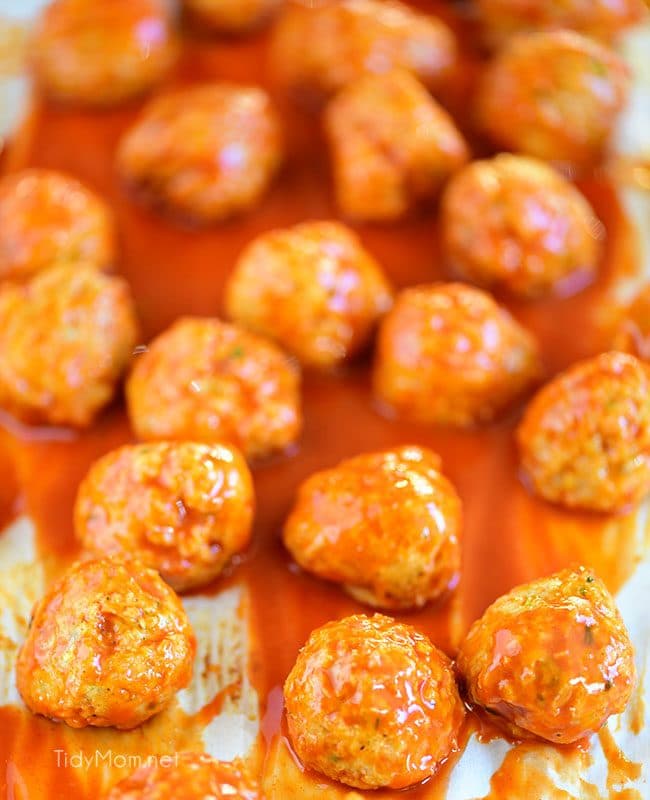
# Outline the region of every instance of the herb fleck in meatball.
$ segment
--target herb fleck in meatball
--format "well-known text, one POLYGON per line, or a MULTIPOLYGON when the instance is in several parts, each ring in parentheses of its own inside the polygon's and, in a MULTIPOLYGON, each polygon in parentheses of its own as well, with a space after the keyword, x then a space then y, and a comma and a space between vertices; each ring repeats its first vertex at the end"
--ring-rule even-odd
POLYGON ((573 508, 610 512, 621 510, 640 501, 650 490, 650 369, 632 355, 610 352, 576 364, 549 382, 531 401, 517 432, 523 470, 534 491, 547 500, 573 508))
POLYGON ((418 422, 466 427, 491 420, 521 397, 539 377, 541 370, 537 345, 533 337, 487 294, 480 290, 456 283, 414 286, 401 292, 380 327, 374 373, 374 386, 379 399, 392 411, 418 422))
POLYGON ((453 176, 444 193, 441 212, 442 239, 447 262, 454 275, 488 288, 502 288, 515 295, 532 297, 557 289, 584 285, 596 272, 601 249, 598 238, 599 224, 589 203, 575 187, 549 166, 535 159, 502 153, 493 159, 474 162, 453 176))
POLYGON ((551 161, 572 163, 582 168, 591 166, 601 158, 618 115, 626 103, 629 75, 625 62, 611 49, 577 33, 569 31, 527 34, 513 37, 486 68, 480 85, 477 108, 479 121, 485 131, 500 147, 551 161))
POLYGON ((229 316, 244 326, 273 338, 297 356, 304 364, 319 367, 332 367, 360 352, 369 342, 380 316, 388 310, 392 301, 391 289, 380 267, 352 231, 335 222, 312 222, 269 232, 255 239, 242 254, 226 288, 226 309, 229 316))
POLYGON ((195 22, 208 29, 229 34, 241 34, 257 27, 268 20, 282 4, 284 0, 183 0, 183 5, 195 22))
POLYGON ((635 684, 634 652, 628 633, 612 597, 601 580, 585 567, 567 570, 518 587, 496 600, 471 628, 460 649, 456 667, 464 679, 470 701, 486 708, 518 735, 523 732, 557 743, 571 743, 598 730, 610 716, 624 711, 635 684))
POLYGON ((185 88, 159 96, 148 104, 135 124, 124 136, 118 148, 117 161, 119 171, 126 181, 150 202, 184 218, 199 222, 214 222, 247 211, 260 200, 280 164, 282 153, 280 126, 269 97, 262 89, 226 83, 214 83, 185 88))
POLYGON ((330 102, 325 115, 325 125, 332 157, 337 201, 342 212, 349 217, 366 220, 394 220, 404 215, 420 202, 433 197, 447 177, 464 164, 468 158, 467 146, 450 116, 428 93, 415 77, 404 71, 396 71, 386 74, 366 75, 350 83, 330 102))
POLYGON ((35 606, 26 640, 19 653, 17 663, 17 687, 30 711, 76 728, 91 726, 132 729, 163 709, 176 692, 190 683, 196 641, 179 598, 155 572, 136 561, 102 559, 78 562, 70 568, 35 606))
POLYGON ((461 502, 453 486, 440 472, 440 460, 436 454, 423 448, 410 446, 381 452, 360 455, 344 461, 336 467, 313 474, 299 487, 297 499, 284 528, 284 542, 296 561, 305 569, 323 578, 344 584, 347 591, 362 602, 385 608, 418 607, 450 590, 457 581, 460 563, 461 502))
POLYGON ((163 0, 54 0, 44 10, 37 25, 32 48, 32 59, 38 81, 47 94, 57 100, 87 106, 107 106, 119 103, 146 92, 164 78, 174 63, 177 49, 168 10, 163 0))
POLYGON ((184 443, 150 443, 123 447, 109 453, 95 463, 80 486, 75 507, 75 530, 85 549, 96 556, 134 556, 157 571, 176 591, 183 591, 209 582, 223 571, 233 556, 245 548, 250 540, 254 501, 252 480, 246 462, 238 451, 228 445, 184 443))
POLYGON ((249 459, 285 449, 295 441, 301 429, 300 378, 298 369, 281 350, 268 340, 217 319, 184 317, 178 320, 150 344, 148 351, 138 357, 126 387, 128 409, 133 428, 140 439, 170 439, 209 442, 228 442, 240 448, 249 459))
POLYGON ((629 353, 645 361, 650 361, 650 286, 646 286, 634 299, 627 309, 623 313, 615 334, 613 349, 629 353))
POLYGON ((128 286, 121 278, 106 275, 89 265, 74 264, 54 267, 39 273, 22 286, 9 284, 0 290, 0 406, 27 422, 68 425, 83 427, 90 425, 98 413, 113 397, 117 383, 129 363, 138 333, 133 303, 128 286))
POLYGON ((48 267, 64 262, 83 261, 101 268, 111 266, 115 256, 115 239, 112 216, 104 201, 72 177, 51 170, 27 169, 7 176, 0 180, 0 279, 25 279, 48 267))

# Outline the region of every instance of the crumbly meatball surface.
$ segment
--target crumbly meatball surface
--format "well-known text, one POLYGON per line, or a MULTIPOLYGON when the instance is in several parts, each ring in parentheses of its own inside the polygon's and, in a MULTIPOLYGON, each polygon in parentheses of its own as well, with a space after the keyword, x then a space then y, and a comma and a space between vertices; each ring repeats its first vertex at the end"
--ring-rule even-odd
POLYGON ((356 355, 367 346, 381 316, 389 309, 392 302, 392 291, 380 266, 366 250, 353 232, 339 223, 326 221, 304 223, 285 229, 279 229, 263 234, 248 245, 240 257, 227 285, 225 305, 228 316, 245 327, 275 339, 305 365, 324 368, 332 367, 356 355))
POLYGON ((116 247, 114 225, 110 210, 103 200, 74 178, 54 170, 26 169, 6 176, 0 180, 0 279, 25 279, 44 269, 61 263, 82 261, 104 269, 114 264, 116 247))
POLYGON ((298 564, 306 570, 328 580, 342 583, 355 598, 374 606, 386 608, 419 607, 449 591, 457 582, 460 566, 461 502, 452 484, 440 473, 440 457, 425 448, 405 446, 393 450, 364 454, 343 461, 336 467, 313 474, 301 484, 294 506, 284 526, 283 541, 298 564))
POLYGON ((387 410, 417 422, 465 427, 491 420, 518 400, 540 376, 541 370, 537 344, 531 334, 485 292, 459 283, 438 283, 409 288, 398 294, 394 306, 380 326, 373 378, 376 395, 387 410))
POLYGON ((132 127, 123 136, 117 150, 117 168, 124 180, 146 201, 186 220, 202 223, 215 222, 245 212, 257 204, 268 187, 282 160, 282 139, 279 121, 268 94, 259 88, 222 82, 192 86, 165 93, 150 101, 132 127))
POLYGON ((91 424, 99 412, 113 397, 118 381, 129 363, 139 333, 129 286, 122 278, 103 274, 93 266, 77 263, 50 268, 39 273, 23 285, 9 284, 0 289, 0 406, 26 422, 85 427, 91 424))
POLYGON ((478 121, 485 132, 499 147, 549 161, 569 163, 583 169, 591 167, 602 158, 618 115, 626 103, 630 73, 624 61, 610 48, 573 31, 553 31, 519 35, 511 39, 484 70, 478 93, 477 106, 478 121))
POLYGON ((126 385, 127 404, 131 423, 137 436, 145 440, 183 440, 234 444, 249 458, 261 457, 285 449, 295 442, 301 430, 300 375, 297 366, 272 342, 233 325, 211 318, 182 317, 150 343, 146 352, 138 357, 126 385))
POLYGON ((110 452, 94 463, 79 488, 74 513, 76 535, 86 550, 95 556, 132 556, 156 570, 177 591, 184 591, 208 583, 221 573, 235 555, 245 549, 250 540, 254 503, 252 479, 244 458, 234 447, 218 444, 206 445, 189 442, 128 445, 110 452))
POLYGON ((133 560, 101 559, 77 562, 56 582, 35 606, 26 640, 18 655, 16 673, 18 690, 30 711, 76 728, 91 726, 133 729, 162 710, 177 691, 188 685, 192 675, 195 641, 188 619, 178 597, 154 571, 133 560))
POLYGON ((629 635, 612 597, 601 580, 586 568, 569 569, 515 588, 495 601, 472 627, 461 646, 456 666, 465 681, 470 702, 486 707, 516 735, 529 734, 559 744, 572 743, 599 730, 609 717, 624 711, 635 684, 634 652, 629 635))
POLYGON ((450 115, 431 97, 424 86, 407 71, 394 71, 386 74, 369 74, 352 81, 332 99, 325 112, 325 124, 333 165, 335 193, 338 205, 343 214, 354 219, 382 221, 398 219, 424 201, 434 197, 445 180, 469 159, 468 147, 450 115))
POLYGON ((267 22, 283 4, 284 0, 182 0, 185 10, 196 25, 215 32, 229 34, 242 34, 250 31, 267 22))
POLYGON ((632 354, 644 361, 650 361, 650 286, 646 286, 638 294, 629 305, 623 310, 615 332, 612 347, 616 350, 632 354))
POLYGON ((609 352, 576 364, 545 385, 530 403, 517 432, 522 467, 525 477, 536 493, 547 500, 572 508, 604 512, 620 511, 638 502, 650 491, 650 368, 630 354, 609 352))
POLYGON ((456 746, 456 736, 464 715, 464 707, 458 693, 449 659, 432 644, 428 638, 411 627, 381 615, 358 615, 329 623, 311 633, 285 683, 284 694, 289 732, 294 750, 304 765, 333 779, 359 789, 404 788, 428 778, 456 746))

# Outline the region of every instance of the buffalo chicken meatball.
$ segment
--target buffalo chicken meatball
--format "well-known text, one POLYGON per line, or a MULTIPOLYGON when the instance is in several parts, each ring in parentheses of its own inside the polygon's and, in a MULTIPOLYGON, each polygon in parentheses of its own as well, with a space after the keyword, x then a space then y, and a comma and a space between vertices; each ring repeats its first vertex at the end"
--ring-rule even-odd
POLYGON ((367 345, 379 319, 390 307, 392 300, 391 289, 380 267, 350 230, 335 222, 315 222, 300 224, 288 229, 271 231, 254 240, 242 254, 226 288, 226 311, 231 318, 256 332, 270 336, 296 355, 306 366, 331 367, 355 355, 367 345))
POLYGON ((272 65, 279 81, 292 92, 321 99, 366 73, 383 74, 395 68, 404 69, 414 74, 429 88, 437 89, 448 77, 456 59, 456 44, 452 33, 441 20, 418 12, 402 3, 391 0, 335 0, 319 3, 289 2, 275 27, 271 48, 272 65))
POLYGON ((97 414, 113 397, 117 383, 130 361, 138 333, 138 328, 128 284, 120 278, 106 275, 87 265, 75 264, 54 267, 38 274, 25 284, 7 284, 0 292, 0 406, 26 422, 70 425, 82 428, 92 423, 97 414))
POLYGON ((462 284, 450 283, 424 285, 403 290, 380 327, 374 373, 375 392, 388 409, 416 422, 466 427, 491 420, 522 396, 541 373, 538 348, 534 338, 485 292, 462 284))
POLYGON ((628 69, 623 60, 611 49, 581 35, 567 30, 547 33, 523 34, 513 38, 485 69, 479 90, 477 108, 480 125, 496 144, 504 148, 550 161, 571 163, 581 168, 590 167, 602 157, 618 114, 625 105, 629 79, 628 69))
POLYGON ((474 624, 461 646, 457 661, 457 669, 464 680, 470 701, 488 709, 515 735, 528 734, 560 744, 571 743, 598 730, 610 716, 624 711, 635 684, 634 652, 627 630, 610 594, 601 580, 583 567, 564 571, 518 587, 496 600, 474 624))
POLYGON ((177 690, 187 687, 191 679, 195 646, 194 636, 179 598, 155 572, 136 561, 104 559, 79 562, 70 568, 35 606, 26 640, 17 656, 17 688, 30 711, 76 728, 91 726, 132 729, 164 709, 177 690))
POLYGON ((246 32, 257 27, 268 20, 281 5, 284 0, 183 0, 185 9, 196 23, 208 29, 228 34, 238 34, 246 32))
POLYGON ((74 514, 76 532, 85 549, 96 556, 132 555, 156 570, 178 592, 207 583, 220 574, 234 555, 246 548, 250 539, 254 500, 252 481, 246 462, 238 451, 228 445, 185 443, 154 443, 126 446, 107 454, 93 465, 79 489, 74 514))
POLYGON ((199 222, 218 221, 248 210, 256 204, 267 188, 280 163, 282 150, 280 126, 269 97, 262 89, 226 83, 214 83, 181 89, 155 98, 144 109, 139 119, 123 138, 118 148, 117 161, 119 171, 125 180, 148 201, 184 218, 199 222))
POLYGON ((533 297, 552 290, 584 285, 596 272, 601 248, 598 236, 599 224, 589 203, 575 187, 543 162, 525 157, 502 154, 493 159, 473 162, 451 179, 443 197, 441 215, 443 246, 448 266, 455 276, 489 288, 502 288, 514 295, 533 297))
POLYGON ((32 59, 38 81, 46 93, 57 100, 88 106, 107 106, 122 102, 146 92, 166 76, 174 62, 177 50, 168 9, 164 0, 54 0, 44 10, 37 26, 32 49, 32 59))
POLYGON ((51 170, 30 169, 5 176, 0 182, 0 278, 19 279, 28 278, 45 268, 64 262, 83 261, 101 268, 111 266, 115 256, 115 237, 112 216, 104 201, 72 177, 51 170))
POLYGON ((456 746, 456 736, 464 715, 464 707, 458 693, 449 659, 432 644, 428 638, 411 627, 381 615, 358 615, 330 623, 314 631, 301 651, 283 689, 289 732, 294 750, 304 765, 350 786, 362 789, 389 788, 402 789, 430 777, 456 746))
POLYGON ((330 103, 325 114, 325 123, 333 164, 336 196, 339 207, 346 216, 364 220, 394 220, 404 215, 419 202, 434 196, 446 178, 468 160, 467 146, 451 118, 414 77, 404 70, 385 74, 364 76, 347 85, 330 103))
POLYGON ((650 368, 631 355, 611 351, 577 364, 552 380, 531 400, 517 433, 523 471, 534 491, 547 500, 573 508, 605 512, 622 510, 640 501, 650 490, 650 368))
POLYGON ((461 525, 461 502, 453 486, 440 472, 440 460, 436 454, 420 447, 402 447, 394 450, 361 455, 344 461, 336 467, 314 474, 301 485, 296 502, 284 528, 284 542, 299 565, 325 579, 343 583, 347 591, 360 601, 382 608, 400 608, 419 607, 455 586, 460 566, 459 534, 461 525))
POLYGON ((255 781, 251 778, 244 764, 238 761, 232 762, 217 761, 205 753, 183 753, 177 756, 169 756, 170 764, 165 764, 163 756, 154 764, 143 766, 114 786, 106 796, 106 800, 258 800, 259 794, 255 781))
POLYGON ((650 361, 650 286, 646 286, 634 299, 632 303, 624 311, 615 333, 613 349, 632 354, 646 361, 650 361))
POLYGON ((301 429, 300 378, 298 369, 285 354, 270 341, 217 319, 184 317, 178 320, 151 343, 147 351, 138 357, 126 387, 128 409, 132 425, 139 438, 147 440, 158 439, 193 440, 207 442, 228 442, 242 449, 248 458, 260 457, 285 449, 295 441, 301 429))

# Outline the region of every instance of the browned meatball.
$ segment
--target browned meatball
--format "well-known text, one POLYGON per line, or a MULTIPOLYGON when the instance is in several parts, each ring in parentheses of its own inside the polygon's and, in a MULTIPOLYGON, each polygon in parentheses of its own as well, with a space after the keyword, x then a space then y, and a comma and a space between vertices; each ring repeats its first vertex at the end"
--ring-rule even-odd
POLYGON ((449 283, 417 286, 402 291, 380 327, 374 371, 374 384, 377 395, 388 409, 414 421, 465 427, 490 420, 515 402, 538 378, 541 370, 537 345, 533 337, 486 293, 463 284, 449 283))
POLYGON ((632 643, 614 600, 601 580, 585 567, 567 570, 518 587, 496 600, 470 630, 460 649, 456 666, 466 682, 470 702, 484 706, 517 735, 523 732, 557 743, 571 743, 598 730, 610 716, 624 711, 633 690, 636 676, 632 643))
POLYGON ((460 568, 459 536, 461 524, 461 502, 453 486, 440 472, 440 460, 436 454, 423 448, 411 446, 387 451, 360 455, 342 462, 336 467, 313 474, 300 486, 296 501, 284 527, 283 541, 299 565, 323 578, 344 584, 346 590, 356 598, 371 605, 386 608, 405 608, 422 606, 455 586, 460 568))
POLYGON ((601 250, 599 239, 600 225, 591 206, 578 190, 553 169, 538 160, 514 155, 502 154, 493 159, 474 162, 452 177, 444 193, 441 212, 441 230, 446 261, 455 276, 488 288, 497 287, 523 297, 534 297, 552 290, 564 291, 583 286, 595 275, 601 250))
POLYGON ((134 728, 163 709, 176 691, 188 685, 192 675, 195 640, 187 617, 179 599, 154 571, 135 561, 105 559, 79 562, 70 568, 35 606, 28 634, 17 660, 17 687, 30 711, 76 728, 88 726, 134 728))
POLYGON ((139 119, 123 138, 118 148, 117 166, 124 179, 149 201, 185 218, 200 222, 218 221, 245 211, 254 206, 265 192, 281 161, 282 149, 280 126, 269 97, 262 89, 237 85, 224 82, 194 86, 167 93, 151 101, 144 109, 139 119))
POLYGON ((0 278, 19 279, 28 278, 45 268, 64 262, 83 261, 101 268, 109 267, 115 259, 115 235, 112 216, 104 201, 72 177, 51 170, 27 169, 7 176, 0 180, 0 278))
POLYGON ((103 274, 93 267, 77 263, 55 267, 39 273, 26 284, 5 286, 0 292, 0 405, 26 422, 69 425, 83 427, 90 425, 97 414, 113 397, 117 383, 129 362, 139 333, 129 286, 120 278, 103 274))
POLYGON ((168 10, 164 0, 54 0, 46 6, 37 25, 32 48, 32 59, 38 81, 47 94, 57 100, 89 106, 106 106, 122 102, 147 91, 163 79, 175 61, 177 49, 168 10))
POLYGON ((650 368, 631 355, 610 352, 576 364, 549 382, 530 403, 517 433, 522 465, 526 477, 536 492, 547 500, 575 508, 607 512, 621 510, 640 501, 650 490, 650 368))
POLYGON ((611 49, 577 33, 566 31, 517 35, 511 39, 484 71, 479 92, 477 110, 480 124, 493 141, 503 148, 551 161, 572 163, 580 167, 588 167, 601 158, 618 115, 626 103, 630 72, 623 60, 611 49))
POLYGON ((183 0, 184 7, 194 22, 208 29, 229 34, 241 34, 257 27, 268 20, 274 13, 283 4, 284 0, 183 0))
POLYGON ((434 196, 446 178, 468 160, 468 149, 452 118, 430 96, 422 84, 406 71, 394 71, 387 74, 362 76, 349 84, 330 102, 325 115, 325 125, 333 163, 336 198, 341 211, 349 217, 365 220, 393 220, 401 217, 419 203, 434 196))
POLYGON ((250 541, 254 501, 252 478, 242 455, 234 448, 224 445, 206 445, 184 442, 180 443, 154 443, 126 446, 107 454, 94 464, 79 488, 74 513, 76 533, 86 550, 96 556, 134 556, 157 571, 178 592, 208 583, 222 572, 234 555, 244 549, 250 541))
POLYGON ((293 748, 304 765, 348 785, 363 789, 386 787, 400 789, 429 778, 455 747, 457 734, 464 712, 449 660, 426 637, 413 628, 381 615, 357 615, 330 623, 314 631, 301 651, 283 689, 289 730, 293 748))
POLYGON ((151 343, 146 353, 139 357, 127 383, 127 401, 132 427, 141 439, 171 439, 210 442, 226 442, 236 445, 250 458, 261 457, 285 449, 295 441, 301 429, 300 390, 299 371, 283 352, 268 340, 216 319, 184 317, 178 320, 151 343))
POLYGON ((390 307, 392 300, 391 289, 380 267, 353 232, 336 222, 312 222, 266 233, 254 240, 243 252, 227 285, 225 302, 228 315, 237 322, 257 332, 272 337, 294 354, 307 366, 332 367, 357 354, 367 345, 379 319, 390 307))
POLYGON ((613 344, 613 349, 632 354, 645 361, 650 361, 650 285, 642 289, 629 306, 623 312, 615 333, 613 344))

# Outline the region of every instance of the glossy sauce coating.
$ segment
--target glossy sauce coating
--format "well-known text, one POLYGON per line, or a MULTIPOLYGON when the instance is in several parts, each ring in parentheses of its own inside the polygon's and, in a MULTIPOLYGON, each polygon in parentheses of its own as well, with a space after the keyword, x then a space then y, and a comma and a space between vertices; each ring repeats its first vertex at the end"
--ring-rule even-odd
POLYGON ((183 0, 183 6, 197 28, 228 34, 243 34, 269 21, 276 11, 282 7, 284 0, 183 0))
POLYGON ((629 353, 645 361, 650 360, 650 287, 646 286, 638 294, 629 305, 622 311, 620 320, 612 342, 612 348, 616 350, 629 353))

